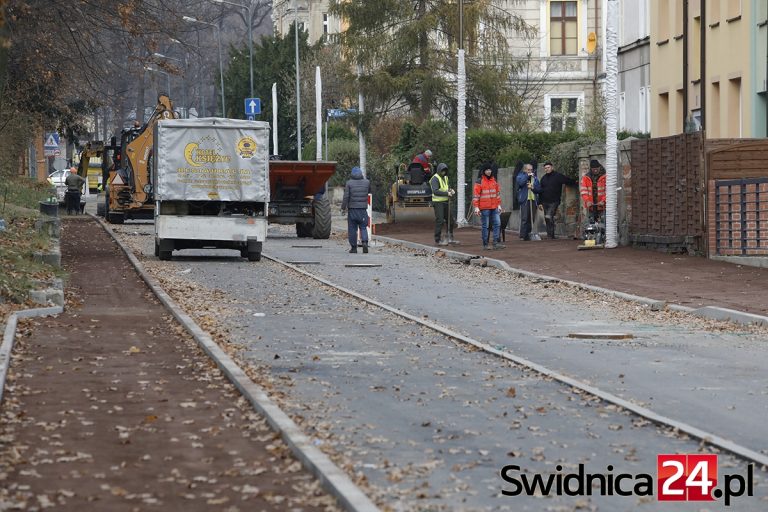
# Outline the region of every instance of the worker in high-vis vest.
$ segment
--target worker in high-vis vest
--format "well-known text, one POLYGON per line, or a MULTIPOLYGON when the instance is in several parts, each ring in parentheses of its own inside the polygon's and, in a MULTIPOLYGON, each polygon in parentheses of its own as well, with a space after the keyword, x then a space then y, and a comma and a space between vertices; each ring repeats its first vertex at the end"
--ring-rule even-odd
POLYGON ((450 199, 455 195, 455 191, 449 187, 448 176, 448 166, 444 163, 440 163, 437 168, 436 172, 430 181, 432 193, 432 203, 435 214, 435 230, 434 232, 435 244, 444 246, 454 242, 453 235, 453 229, 456 223, 456 219, 452 215, 450 205, 450 199), (447 223, 447 234, 446 238, 442 238, 443 225, 447 223))

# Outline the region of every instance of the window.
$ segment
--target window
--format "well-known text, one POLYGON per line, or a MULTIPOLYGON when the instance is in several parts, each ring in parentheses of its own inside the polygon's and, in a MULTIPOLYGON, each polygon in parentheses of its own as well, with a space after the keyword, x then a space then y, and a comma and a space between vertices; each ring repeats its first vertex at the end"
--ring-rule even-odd
POLYGON ((328 34, 329 22, 327 13, 323 13, 323 34, 328 34))
POLYGON ((578 107, 578 98, 550 98, 550 113, 550 132, 559 132, 576 130, 578 126, 578 117, 577 113, 578 107))
POLYGON ((653 135, 658 136, 666 136, 670 134, 669 103, 669 93, 661 93, 659 96, 659 107, 658 112, 659 120, 658 118, 659 133, 653 135))
POLYGON ((550 4, 550 55, 576 55, 578 50, 577 9, 577 1, 552 1, 550 4))
POLYGON ((706 113, 707 117, 706 121, 708 133, 715 137, 719 137, 721 134, 721 109, 720 86, 720 82, 714 82, 712 85, 712 92, 710 101, 711 103, 710 109, 706 113))
POLYGON ((728 0, 727 9, 728 7, 727 15, 727 19, 735 18, 741 16, 742 12, 741 0, 728 0))
POLYGON ((716 23, 720 21, 720 4, 721 0, 708 0, 708 7, 706 15, 707 19, 706 21, 710 24, 716 23))
POLYGON ((741 78, 736 78, 728 80, 728 95, 727 99, 728 105, 728 132, 727 136, 732 137, 742 137, 742 126, 741 111, 742 107, 741 102, 741 78))
POLYGON ((658 32, 658 41, 663 41, 669 39, 669 5, 668 0, 659 0, 657 4, 658 12, 657 10, 658 32))

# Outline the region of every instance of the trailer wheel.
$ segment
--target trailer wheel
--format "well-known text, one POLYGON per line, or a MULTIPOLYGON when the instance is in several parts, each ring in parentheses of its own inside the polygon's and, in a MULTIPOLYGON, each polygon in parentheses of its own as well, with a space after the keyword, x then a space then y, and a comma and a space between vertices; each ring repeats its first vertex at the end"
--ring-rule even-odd
POLYGON ((248 252, 247 259, 248 257, 248 261, 255 262, 257 262, 261 260, 261 252, 248 252))
POLYGON ((314 223, 312 231, 312 237, 315 239, 329 239, 331 232, 331 203, 329 197, 326 195, 323 196, 313 202, 314 212, 314 223))
POLYGON ((301 222, 296 224, 296 231, 297 237, 302 238, 308 238, 313 236, 313 223, 309 222, 305 223, 301 222))
POLYGON ((107 216, 107 219, 109 223, 114 224, 123 224, 124 222, 124 214, 121 212, 109 212, 107 216))
POLYGON ((97 202, 96 207, 96 212, 97 216, 101 217, 105 217, 106 205, 105 203, 101 202, 97 202))
POLYGON ((172 251, 164 251, 160 250, 159 252, 158 250, 158 256, 160 260, 165 261, 171 260, 172 256, 172 251))
POLYGON ((160 253, 159 245, 159 241, 156 239, 155 240, 154 249, 154 253, 155 257, 159 257, 160 253))

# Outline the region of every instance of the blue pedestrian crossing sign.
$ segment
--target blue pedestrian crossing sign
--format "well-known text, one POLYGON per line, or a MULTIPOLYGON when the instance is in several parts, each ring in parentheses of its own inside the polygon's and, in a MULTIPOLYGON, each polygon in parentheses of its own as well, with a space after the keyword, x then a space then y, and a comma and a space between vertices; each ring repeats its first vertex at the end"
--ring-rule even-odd
POLYGON ((261 113, 261 105, 260 98, 245 98, 245 113, 249 120, 251 117, 261 113))

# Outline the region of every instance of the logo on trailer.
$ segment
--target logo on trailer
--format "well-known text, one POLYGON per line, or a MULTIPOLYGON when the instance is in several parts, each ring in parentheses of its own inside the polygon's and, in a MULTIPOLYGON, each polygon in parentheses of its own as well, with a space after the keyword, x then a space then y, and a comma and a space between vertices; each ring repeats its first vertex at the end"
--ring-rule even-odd
POLYGON ((237 143, 237 150, 240 158, 245 159, 250 159, 254 157, 257 147, 255 140, 248 136, 246 136, 239 139, 237 143))
POLYGON ((187 143, 184 149, 184 157, 187 163, 193 167, 199 167, 207 164, 226 163, 231 161, 231 156, 221 154, 222 148, 217 140, 211 137, 207 136, 196 142, 187 143))

